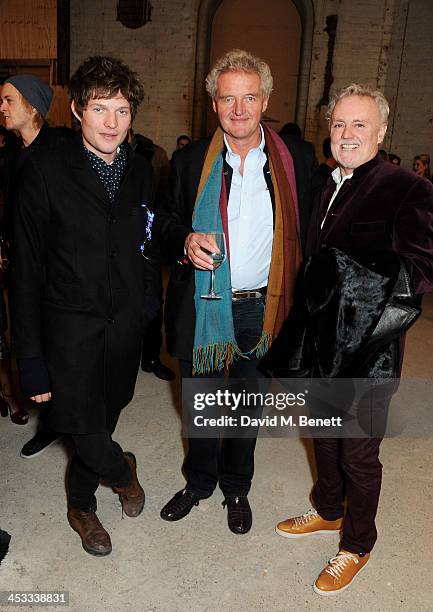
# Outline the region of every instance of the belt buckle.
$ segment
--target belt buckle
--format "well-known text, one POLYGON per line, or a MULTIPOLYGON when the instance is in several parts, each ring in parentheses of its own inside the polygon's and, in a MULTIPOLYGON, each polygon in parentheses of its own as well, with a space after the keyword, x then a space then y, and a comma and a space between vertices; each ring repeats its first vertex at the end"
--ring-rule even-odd
POLYGON ((237 290, 239 291, 233 291, 232 294, 232 301, 239 301, 247 299, 256 299, 262 297, 262 293, 259 291, 251 291, 247 290, 243 291, 241 290, 237 290))

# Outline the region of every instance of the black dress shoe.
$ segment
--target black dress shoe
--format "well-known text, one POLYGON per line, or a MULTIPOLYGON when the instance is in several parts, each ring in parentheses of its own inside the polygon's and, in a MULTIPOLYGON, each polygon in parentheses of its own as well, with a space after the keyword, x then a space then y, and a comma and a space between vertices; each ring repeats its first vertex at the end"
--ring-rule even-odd
POLYGON ((160 358, 152 361, 142 362, 141 366, 142 370, 146 372, 155 374, 159 378, 166 381, 172 381, 176 376, 174 372, 160 361, 160 358))
POLYGON ((222 504, 223 506, 227 506, 228 514, 227 518, 229 529, 236 534, 245 534, 251 529, 252 523, 252 512, 248 500, 246 496, 240 496, 238 497, 227 497, 222 504))
POLYGON ((45 427, 43 427, 23 446, 20 454, 22 458, 28 459, 36 457, 42 453, 50 446, 60 439, 61 435, 45 427))
POLYGON ((164 506, 160 513, 161 518, 167 521, 176 521, 181 519, 189 513, 194 506, 198 506, 201 498, 188 490, 184 489, 176 493, 172 499, 164 506))

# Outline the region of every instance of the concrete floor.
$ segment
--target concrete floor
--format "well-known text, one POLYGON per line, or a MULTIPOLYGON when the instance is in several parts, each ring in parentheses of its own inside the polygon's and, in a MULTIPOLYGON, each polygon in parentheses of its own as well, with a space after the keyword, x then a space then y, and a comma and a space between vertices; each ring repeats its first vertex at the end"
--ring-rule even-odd
MULTIPOLYGON (((112 538, 113 553, 105 558, 96 558, 84 553, 78 536, 67 526, 63 475, 67 464, 67 446, 56 444, 38 458, 26 461, 19 457, 19 450, 36 428, 35 412, 28 426, 19 428, 6 419, 0 419, 1 484, 0 501, 0 527, 12 534, 11 550, 0 567, 0 590, 69 590, 70 612, 215 611, 296 611, 300 610, 327 611, 352 609, 375 612, 402 610, 422 612, 433 609, 432 556, 433 529, 432 514, 433 499, 432 488, 433 445, 431 439, 388 439, 383 442, 381 456, 384 467, 384 480, 378 517, 379 540, 366 570, 348 591, 335 598, 320 598, 312 592, 311 584, 328 559, 337 552, 338 538, 331 536, 292 541, 277 536, 274 531, 275 523, 291 515, 301 513, 309 507, 308 496, 312 483, 311 444, 293 439, 259 439, 256 454, 256 473, 250 499, 254 515, 253 530, 245 536, 234 536, 227 528, 221 493, 217 491, 182 521, 172 524, 159 519, 159 509, 184 482, 180 472, 183 454, 179 417, 174 407, 172 387, 148 374, 140 373, 134 400, 122 415, 116 437, 123 447, 134 452, 138 459, 139 474, 147 494, 146 511, 137 519, 122 518, 118 498, 106 487, 98 490, 99 516, 112 538)), ((430 296, 425 302, 425 315, 410 332, 407 345, 405 375, 411 377, 433 377, 433 300, 430 296)))

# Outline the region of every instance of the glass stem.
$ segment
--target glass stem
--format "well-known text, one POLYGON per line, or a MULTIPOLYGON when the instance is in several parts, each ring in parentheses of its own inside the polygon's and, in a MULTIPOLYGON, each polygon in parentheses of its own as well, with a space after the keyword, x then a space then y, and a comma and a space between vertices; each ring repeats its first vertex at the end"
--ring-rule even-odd
POLYGON ((210 293, 212 296, 215 295, 214 286, 215 271, 216 270, 212 269, 211 274, 211 286, 210 293))

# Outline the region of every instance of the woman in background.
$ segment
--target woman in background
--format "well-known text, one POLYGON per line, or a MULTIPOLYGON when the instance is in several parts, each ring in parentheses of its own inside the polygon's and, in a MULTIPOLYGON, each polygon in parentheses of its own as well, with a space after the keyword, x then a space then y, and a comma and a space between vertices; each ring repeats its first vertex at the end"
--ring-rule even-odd
POLYGON ((426 153, 422 153, 414 157, 413 164, 413 169, 416 174, 425 178, 431 181, 430 159, 430 155, 426 153))

